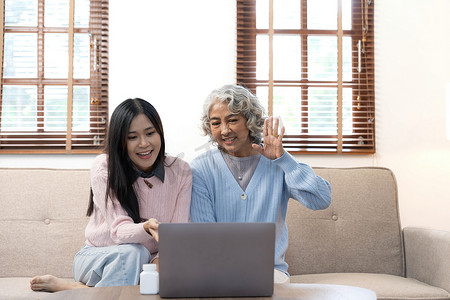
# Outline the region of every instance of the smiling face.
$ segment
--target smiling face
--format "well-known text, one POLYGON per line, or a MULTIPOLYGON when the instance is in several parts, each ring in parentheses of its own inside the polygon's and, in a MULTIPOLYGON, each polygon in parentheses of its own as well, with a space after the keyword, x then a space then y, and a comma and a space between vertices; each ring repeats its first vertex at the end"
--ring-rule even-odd
POLYGON ((132 120, 127 137, 127 151, 129 157, 136 167, 142 171, 147 173, 151 171, 161 149, 161 138, 159 134, 152 123, 145 114, 139 114, 132 120))
POLYGON ((247 119, 240 114, 235 114, 229 111, 226 102, 217 101, 212 104, 209 112, 210 126, 211 132, 214 139, 222 150, 231 155, 236 156, 243 157, 255 154, 255 150, 252 148, 252 144, 247 126, 247 119))

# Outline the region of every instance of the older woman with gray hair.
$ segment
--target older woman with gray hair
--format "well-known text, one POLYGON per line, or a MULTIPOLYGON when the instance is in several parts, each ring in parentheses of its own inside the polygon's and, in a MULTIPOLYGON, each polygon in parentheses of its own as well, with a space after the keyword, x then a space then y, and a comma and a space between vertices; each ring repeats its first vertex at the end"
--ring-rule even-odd
POLYGON ((328 182, 315 174, 310 166, 299 162, 284 150, 282 143, 285 129, 279 127, 279 120, 272 117, 266 118, 262 107, 256 96, 244 87, 235 85, 226 85, 211 92, 204 103, 202 121, 202 128, 205 133, 217 147, 198 156, 191 163, 193 183, 191 206, 191 222, 271 222, 276 223, 275 267, 274 282, 289 282, 288 266, 284 259, 288 244, 288 234, 285 220, 289 197, 295 199, 308 208, 313 210, 326 209, 331 202, 331 188, 328 182))

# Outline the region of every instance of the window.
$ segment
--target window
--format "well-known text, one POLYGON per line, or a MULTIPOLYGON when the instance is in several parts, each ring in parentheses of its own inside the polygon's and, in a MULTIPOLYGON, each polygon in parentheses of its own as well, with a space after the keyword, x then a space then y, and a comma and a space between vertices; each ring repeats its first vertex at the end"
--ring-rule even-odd
POLYGON ((1 81, 0 108, 0 153, 98 153, 105 138, 108 114, 108 0, 0 0, 0 24, 3 37, 0 41, 1 59, 0 63, 1 81))
POLYGON ((266 106, 269 115, 280 116, 286 131, 283 142, 285 149, 292 153, 321 153, 352 154, 357 153, 370 154, 375 152, 374 64, 374 22, 373 18, 374 0, 237 0, 237 83, 245 86, 253 91, 266 106))

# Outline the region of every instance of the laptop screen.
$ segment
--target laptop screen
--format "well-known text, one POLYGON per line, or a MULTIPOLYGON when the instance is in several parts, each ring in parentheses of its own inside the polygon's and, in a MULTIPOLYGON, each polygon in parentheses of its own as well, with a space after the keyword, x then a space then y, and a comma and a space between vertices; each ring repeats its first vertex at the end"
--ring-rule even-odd
POLYGON ((275 223, 168 223, 159 225, 159 253, 160 297, 222 297, 255 296, 272 296, 273 290, 275 227, 275 223))

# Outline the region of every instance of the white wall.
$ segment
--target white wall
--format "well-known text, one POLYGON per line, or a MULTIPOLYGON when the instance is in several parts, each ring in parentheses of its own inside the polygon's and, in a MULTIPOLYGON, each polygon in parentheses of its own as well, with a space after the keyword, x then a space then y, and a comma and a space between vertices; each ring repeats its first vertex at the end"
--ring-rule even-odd
MULTIPOLYGON (((446 139, 446 98, 450 102, 450 95, 446 94, 446 88, 450 83, 450 18, 446 17, 450 9, 450 0, 413 0, 407 1, 375 0, 376 26, 375 30, 376 48, 376 127, 377 153, 373 155, 308 155, 296 156, 301 160, 313 166, 351 167, 360 166, 381 166, 390 168, 395 172, 399 187, 400 211, 403 226, 415 225, 450 230, 450 141, 446 139)), ((120 101, 130 97, 141 97, 153 103, 161 115, 166 133, 167 150, 170 154, 182 156, 188 161, 204 150, 207 139, 201 136, 198 127, 201 107, 203 100, 211 90, 224 84, 235 82, 235 0, 167 0, 163 1, 135 0, 122 1, 110 0, 110 114, 120 101)), ((0 155, 0 167, 13 167, 89 168, 93 155, 0 155)))
POLYGON ((379 165, 387 166, 395 172, 399 186, 400 211, 403 226, 416 225, 450 230, 450 141, 446 139, 446 96, 446 87, 450 80, 450 19, 447 15, 450 11, 450 0, 417 1, 376 1, 377 22, 376 27, 376 72, 377 159, 379 165))

